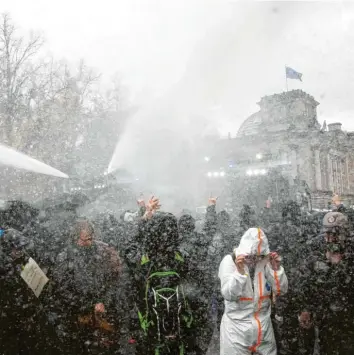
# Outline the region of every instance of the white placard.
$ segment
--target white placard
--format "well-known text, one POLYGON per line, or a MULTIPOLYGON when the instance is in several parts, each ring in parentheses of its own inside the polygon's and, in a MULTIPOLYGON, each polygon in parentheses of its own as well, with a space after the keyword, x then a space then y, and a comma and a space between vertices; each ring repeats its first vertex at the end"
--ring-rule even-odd
POLYGON ((21 276, 23 279, 32 290, 37 298, 39 297, 44 287, 49 280, 41 269, 35 261, 31 258, 30 258, 28 263, 25 266, 21 273, 21 276))

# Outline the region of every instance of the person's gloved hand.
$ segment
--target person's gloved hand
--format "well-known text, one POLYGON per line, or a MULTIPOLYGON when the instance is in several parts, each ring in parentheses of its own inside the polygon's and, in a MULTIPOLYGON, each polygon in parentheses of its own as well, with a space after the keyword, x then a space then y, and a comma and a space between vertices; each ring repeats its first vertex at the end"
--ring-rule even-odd
POLYGON ((269 259, 271 266, 274 271, 278 271, 280 267, 281 262, 281 258, 279 254, 276 252, 271 252, 269 255, 269 259))
POLYGON ((241 275, 245 275, 245 255, 240 255, 236 257, 235 263, 238 271, 241 275))

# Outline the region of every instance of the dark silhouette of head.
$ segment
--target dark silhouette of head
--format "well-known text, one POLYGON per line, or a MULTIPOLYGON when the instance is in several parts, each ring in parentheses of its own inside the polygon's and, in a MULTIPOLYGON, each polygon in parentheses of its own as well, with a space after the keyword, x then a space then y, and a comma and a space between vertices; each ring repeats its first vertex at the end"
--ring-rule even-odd
POLYGON ((242 209, 241 210, 239 215, 240 223, 240 227, 245 230, 255 226, 256 224, 256 218, 254 210, 248 205, 244 204, 242 209))
POLYGON ((23 201, 16 200, 14 201, 8 201, 6 209, 2 212, 4 226, 7 228, 11 228, 15 229, 19 231, 23 231, 31 226, 34 222, 39 214, 39 210, 35 208, 28 203, 23 201))
POLYGON ((166 257, 170 257, 171 253, 173 253, 177 250, 179 242, 179 238, 177 220, 175 216, 169 213, 155 213, 152 218, 142 225, 139 232, 144 234, 145 246, 146 252, 150 255, 154 255, 160 259, 166 257))
POLYGON ((228 228, 230 227, 230 217, 229 213, 224 210, 222 211, 220 211, 217 216, 217 221, 219 229, 228 228))
POLYGON ((301 218, 301 210, 299 205, 294 201, 289 201, 282 209, 282 218, 284 222, 290 222, 297 225, 301 218))
POLYGON ((188 214, 185 214, 181 216, 178 222, 178 226, 180 233, 190 233, 194 231, 195 229, 195 220, 192 216, 188 214))

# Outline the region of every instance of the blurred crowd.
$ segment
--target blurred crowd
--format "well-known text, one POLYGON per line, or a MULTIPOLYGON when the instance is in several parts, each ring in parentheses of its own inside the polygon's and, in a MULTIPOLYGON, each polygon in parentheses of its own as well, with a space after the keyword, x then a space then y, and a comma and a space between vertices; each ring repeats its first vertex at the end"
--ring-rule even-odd
POLYGON ((217 209, 217 198, 210 197, 206 214, 202 221, 197 221, 187 209, 178 216, 161 211, 160 200, 152 196, 149 201, 137 200, 137 211, 126 211, 118 218, 110 214, 101 214, 91 219, 80 216, 78 212, 79 202, 68 201, 38 208, 22 201, 8 201, 0 213, 0 355, 31 354, 115 354, 163 355, 206 354, 214 331, 220 329, 220 355, 247 354, 313 354, 315 350, 322 354, 354 354, 354 346, 352 212, 341 204, 339 196, 333 199, 333 212, 304 213, 293 200, 276 209, 268 205, 258 214, 247 204, 236 217, 217 209))

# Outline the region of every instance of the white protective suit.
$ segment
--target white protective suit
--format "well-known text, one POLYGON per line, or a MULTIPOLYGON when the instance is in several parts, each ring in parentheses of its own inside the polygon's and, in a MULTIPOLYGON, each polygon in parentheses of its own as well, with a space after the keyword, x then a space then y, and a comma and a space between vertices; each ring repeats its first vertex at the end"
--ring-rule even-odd
MULTIPOLYGON (((245 354, 276 355, 277 351, 271 319, 271 308, 272 296, 286 294, 288 286, 288 281, 282 266, 277 272, 272 269, 267 259, 260 261, 256 264, 253 285, 248 268, 245 264, 245 276, 239 273, 231 255, 226 255, 219 266, 219 278, 221 282, 221 292, 225 302, 225 309, 220 328, 220 355, 241 355, 245 354)), ((257 228, 250 228, 242 237, 238 248, 234 251, 236 255, 257 255, 262 256, 270 254, 268 241, 263 231, 257 228)))

